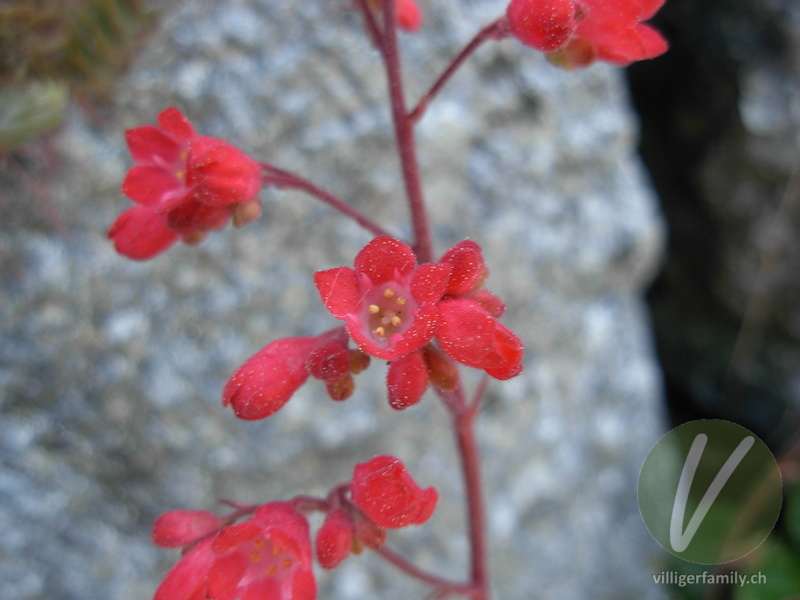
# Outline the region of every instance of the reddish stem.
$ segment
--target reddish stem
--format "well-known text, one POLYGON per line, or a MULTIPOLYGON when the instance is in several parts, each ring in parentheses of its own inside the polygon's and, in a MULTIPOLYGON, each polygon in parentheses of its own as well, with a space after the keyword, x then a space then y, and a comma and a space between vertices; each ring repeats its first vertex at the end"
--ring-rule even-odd
POLYGON ((272 185, 284 189, 295 189, 303 191, 315 197, 351 218, 364 228, 375 236, 390 235, 382 227, 360 212, 330 192, 295 174, 272 166, 266 163, 260 163, 263 170, 262 181, 265 186, 272 185))
POLYGON ((460 382, 456 389, 449 393, 450 399, 444 402, 451 412, 453 420, 466 490, 468 515, 469 537, 472 551, 471 572, 472 580, 476 588, 473 600, 489 600, 487 548, 485 513, 480 468, 480 460, 474 425, 478 411, 480 396, 485 389, 485 385, 480 386, 471 405, 467 404, 460 382))
POLYGON ((502 16, 482 29, 459 53, 442 73, 427 93, 423 95, 415 108, 409 113, 408 118, 410 122, 415 123, 419 121, 432 100, 448 82, 461 65, 486 41, 503 39, 509 36, 506 16, 502 16))
POLYGON ((467 595, 472 595, 475 591, 473 585, 453 582, 426 571, 420 568, 386 546, 383 546, 375 550, 376 553, 402 571, 411 576, 419 580, 427 583, 449 593, 459 593, 467 595))
POLYGON ((386 70, 396 140, 415 236, 415 250, 420 263, 427 263, 433 261, 433 250, 429 222, 423 195, 412 122, 407 117, 403 85, 401 63, 398 45, 395 0, 383 0, 382 7, 384 21, 380 47, 386 70))
POLYGON ((373 11, 368 4, 367 0, 356 0, 357 7, 362 13, 365 23, 366 29, 371 39, 376 46, 380 47, 382 40, 382 33, 375 18, 374 12, 373 11))

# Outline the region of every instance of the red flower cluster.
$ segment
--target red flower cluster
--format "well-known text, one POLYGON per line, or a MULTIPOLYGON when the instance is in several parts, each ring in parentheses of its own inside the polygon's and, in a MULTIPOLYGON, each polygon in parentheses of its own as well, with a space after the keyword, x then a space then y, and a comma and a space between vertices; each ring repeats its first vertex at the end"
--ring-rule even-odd
POLYGON ((422 489, 413 479, 402 462, 393 456, 381 455, 355 467, 352 481, 349 486, 352 502, 335 508, 329 512, 316 537, 315 546, 317 559, 321 566, 328 569, 334 568, 349 556, 351 551, 360 552, 362 546, 377 548, 383 544, 386 536, 385 528, 394 529, 425 523, 432 516, 438 500, 438 492, 432 487, 422 489))
POLYGON ((452 389, 456 382, 447 361, 430 342, 435 338, 448 358, 481 370, 498 379, 508 379, 521 373, 523 348, 518 338, 496 320, 506 308, 498 298, 481 287, 489 275, 479 245, 468 240, 456 244, 435 264, 418 265, 410 246, 386 236, 372 239, 355 257, 354 268, 343 267, 315 273, 315 283, 324 303, 333 316, 344 321, 350 335, 362 351, 375 357, 391 361, 387 378, 390 405, 402 409, 417 403, 426 389, 429 379, 444 389, 452 389))
POLYGON ((260 217, 261 207, 257 195, 261 187, 261 169, 257 162, 224 140, 198 135, 189 120, 176 108, 168 108, 158 115, 158 127, 148 125, 126 131, 126 139, 131 153, 137 163, 128 173, 122 185, 122 192, 138 204, 120 215, 108 232, 118 252, 133 259, 146 260, 164 251, 181 237, 188 244, 199 243, 207 231, 220 229, 232 218, 236 227, 260 217))
POLYGON ((316 585, 312 569, 312 557, 308 521, 290 503, 276 502, 258 507, 251 519, 242 523, 221 527, 219 517, 204 511, 173 511, 164 515, 157 520, 153 530, 153 540, 157 545, 169 547, 189 546, 181 559, 170 571, 156 592, 154 600, 265 600, 313 600, 316 596, 316 585))
POLYGON ((507 19, 510 33, 526 44, 546 53, 553 62, 567 68, 586 67, 598 60, 618 65, 626 65, 632 62, 656 57, 667 51, 667 43, 658 31, 642 22, 652 18, 666 0, 511 0, 507 10, 507 19))
POLYGON ((335 568, 353 552, 360 553, 364 547, 378 549, 386 540, 386 529, 421 524, 431 518, 439 496, 434 488, 423 489, 414 481, 401 461, 393 456, 378 456, 356 466, 351 483, 337 486, 325 500, 301 496, 290 502, 275 502, 255 507, 251 519, 232 525, 242 512, 223 518, 208 511, 194 510, 174 510, 161 515, 153 525, 152 540, 160 547, 184 549, 182 558, 169 572, 156 592, 154 600, 311 600, 316 597, 316 585, 312 569, 312 553, 308 522, 302 511, 315 510, 328 511, 315 539, 315 554, 320 565, 327 569, 335 568))
POLYGON ((467 239, 453 246, 438 263, 418 265, 412 248, 386 235, 374 239, 357 254, 353 268, 343 267, 315 273, 315 283, 323 301, 333 316, 345 322, 346 331, 362 352, 349 350, 343 328, 315 337, 284 338, 273 342, 248 360, 229 380, 223 392, 223 404, 232 406, 238 417, 246 419, 261 419, 279 410, 310 375, 325 382, 332 399, 341 400, 349 396, 354 386, 352 376, 368 366, 368 355, 390 361, 387 383, 390 406, 403 409, 419 402, 429 382, 444 390, 454 389, 459 376, 452 360, 482 370, 501 381, 516 376, 522 369, 523 348, 519 338, 496 320, 506 308, 497 297, 482 288, 488 274, 479 245, 467 239))

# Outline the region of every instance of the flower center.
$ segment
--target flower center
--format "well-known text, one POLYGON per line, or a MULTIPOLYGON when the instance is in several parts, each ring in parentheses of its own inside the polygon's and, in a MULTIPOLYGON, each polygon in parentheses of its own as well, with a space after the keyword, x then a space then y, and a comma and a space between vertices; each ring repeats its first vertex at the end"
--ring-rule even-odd
POLYGON ((406 331, 412 322, 417 309, 417 305, 406 286, 391 282, 380 286, 365 298, 365 313, 362 320, 376 341, 388 341, 406 331))
POLYGON ((250 542, 240 545, 240 549, 248 558, 249 565, 238 585, 245 586, 255 580, 265 576, 281 579, 287 576, 294 563, 292 555, 282 550, 270 540, 260 537, 250 542))

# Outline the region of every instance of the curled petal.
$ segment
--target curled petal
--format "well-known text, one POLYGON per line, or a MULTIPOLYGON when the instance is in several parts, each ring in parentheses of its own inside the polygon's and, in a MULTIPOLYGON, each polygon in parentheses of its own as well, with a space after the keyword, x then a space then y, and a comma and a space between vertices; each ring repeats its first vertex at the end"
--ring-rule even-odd
POLYGON ((191 187, 197 186, 197 199, 206 204, 219 205, 230 205, 248 202, 257 195, 261 187, 261 168, 256 161, 240 150, 227 142, 211 137, 198 136, 192 141, 187 166, 187 185, 191 187))
POLYGON ((433 487, 423 489, 414 481, 401 461, 395 457, 384 455, 375 457, 366 463, 358 464, 355 469, 351 486, 353 502, 374 522, 381 527, 398 528, 414 524, 420 524, 428 520, 434 511, 439 495, 433 487))
POLYGON ((237 417, 247 420, 254 420, 267 417, 278 411, 307 379, 306 362, 311 351, 317 343, 316 337, 297 337, 276 340, 249 359, 236 371, 226 384, 223 393, 223 406, 231 405, 237 417))
POLYGON ((221 527, 221 521, 219 517, 210 511, 198 510, 175 510, 162 514, 155 522, 152 529, 152 538, 155 545, 170 548, 184 547, 200 539, 217 530, 221 527))
POLYGON ((440 262, 452 264, 452 272, 445 294, 455 296, 467 294, 482 283, 488 275, 480 246, 471 240, 465 240, 453 246, 442 258, 440 262))

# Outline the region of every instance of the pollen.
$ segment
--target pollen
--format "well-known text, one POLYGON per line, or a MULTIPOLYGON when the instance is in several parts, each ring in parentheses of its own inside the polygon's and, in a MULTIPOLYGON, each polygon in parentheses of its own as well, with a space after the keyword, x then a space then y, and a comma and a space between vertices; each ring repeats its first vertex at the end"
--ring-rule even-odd
POLYGON ((292 563, 291 559, 287 558, 288 559, 284 559, 283 564, 284 567, 287 568, 291 567, 292 563))
POLYGON ((373 304, 368 307, 369 314, 377 314, 380 310, 379 306, 374 304, 373 304))
POLYGON ((386 289, 385 289, 383 293, 384 297, 389 298, 393 297, 395 294, 396 293, 392 290, 388 288, 386 289))
POLYGON ((182 180, 183 179, 184 179, 186 174, 185 171, 178 171, 176 174, 177 178, 182 180))
POLYGON ((265 542, 264 538, 259 538, 253 542, 253 546, 256 548, 260 548, 264 546, 265 542))
POLYGON ((399 325, 402 321, 401 317, 400 317, 396 315, 391 318, 390 323, 395 327, 399 325))
POLYGON ((261 553, 259 552, 254 552, 250 553, 249 557, 252 562, 259 562, 261 558, 261 553))
POLYGON ((397 302, 398 305, 405 305, 407 301, 405 298, 401 297, 399 297, 396 302, 397 302))
POLYGON ((268 570, 268 575, 271 576, 275 576, 277 573, 277 567, 273 565, 268 570))
POLYGON ((385 335, 385 331, 384 327, 379 327, 375 329, 374 332, 377 336, 382 337, 385 335))

